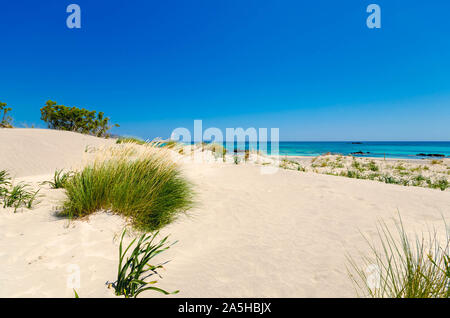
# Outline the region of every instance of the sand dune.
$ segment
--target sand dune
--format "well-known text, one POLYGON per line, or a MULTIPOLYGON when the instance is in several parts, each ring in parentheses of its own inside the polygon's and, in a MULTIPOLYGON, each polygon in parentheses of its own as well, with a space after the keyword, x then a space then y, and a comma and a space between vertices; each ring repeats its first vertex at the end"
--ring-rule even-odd
MULTIPOLYGON (((354 297, 355 292, 346 272, 345 253, 369 252, 359 231, 374 238, 376 220, 394 218, 399 209, 407 229, 420 231, 432 226, 442 230, 442 215, 450 225, 450 192, 423 188, 392 185, 366 180, 361 180, 281 169, 273 175, 261 175, 260 167, 252 164, 233 165, 213 162, 204 163, 184 162, 182 168, 187 177, 195 184, 198 205, 185 216, 163 229, 162 234, 171 234, 171 239, 180 241, 162 256, 162 260, 171 260, 162 274, 161 287, 170 290, 180 289, 179 297, 354 297)), ((14 212, 0 207, 0 297, 73 297, 73 291, 67 287, 67 278, 78 267, 81 272, 81 285, 77 290, 81 297, 113 297, 113 293, 104 286, 106 281, 115 279, 118 250, 117 237, 125 224, 120 217, 103 212, 93 215, 88 220, 71 222, 55 217, 54 210, 64 197, 64 192, 43 187, 41 201, 35 209, 14 212)), ((99 145, 114 142, 72 133, 29 129, 0 130, 0 169, 9 169, 22 180, 36 184, 50 178, 55 168, 68 168, 83 158, 86 145, 99 145)), ((162 296, 148 291, 141 296, 156 297, 162 296)))
POLYGON ((82 159, 89 147, 97 147, 102 145, 115 143, 113 140, 107 140, 72 132, 51 130, 47 129, 32 129, 24 128, 6 129, 0 128, 0 167, 9 171, 13 176, 18 177, 53 173, 56 169, 69 168, 73 165, 79 165, 82 159))

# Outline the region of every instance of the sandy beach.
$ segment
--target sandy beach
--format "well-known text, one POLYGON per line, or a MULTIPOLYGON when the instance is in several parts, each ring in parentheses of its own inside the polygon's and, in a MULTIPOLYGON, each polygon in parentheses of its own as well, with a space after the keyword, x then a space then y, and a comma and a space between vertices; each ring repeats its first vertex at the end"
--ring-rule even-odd
MULTIPOLYGON (((163 260, 169 260, 158 286, 168 290, 181 290, 177 295, 165 296, 149 291, 139 297, 356 297, 355 291, 346 269, 346 253, 356 256, 370 252, 361 234, 375 239, 377 220, 383 219, 390 225, 400 212, 407 231, 420 233, 434 227, 444 236, 443 218, 450 224, 450 191, 385 183, 316 173, 282 169, 273 174, 261 175, 261 166, 249 163, 235 164, 212 161, 198 162, 180 159, 179 164, 186 177, 193 183, 196 194, 196 206, 163 229, 161 235, 170 235, 171 240, 179 242, 161 256, 163 260)), ((67 279, 75 269, 79 269, 81 285, 77 290, 80 297, 115 297, 113 291, 104 284, 115 279, 118 259, 118 239, 126 223, 120 216, 100 211, 87 219, 70 221, 54 215, 65 196, 63 189, 50 189, 49 185, 39 186, 41 182, 51 179, 55 169, 78 167, 83 160, 88 160, 91 148, 114 145, 114 140, 97 138, 76 133, 39 129, 0 129, 0 170, 7 169, 17 182, 24 181, 41 188, 39 202, 32 210, 22 209, 15 213, 9 208, 0 208, 0 297, 73 297, 73 290, 67 287, 67 279)))

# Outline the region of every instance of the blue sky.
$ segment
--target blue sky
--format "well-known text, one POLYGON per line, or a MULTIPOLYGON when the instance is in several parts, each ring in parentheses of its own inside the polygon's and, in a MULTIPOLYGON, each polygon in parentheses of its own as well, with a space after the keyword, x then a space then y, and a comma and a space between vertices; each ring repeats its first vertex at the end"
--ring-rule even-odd
POLYGON ((450 40, 449 1, 361 0, 331 1, 237 0, 121 1, 55 0, 51 1, 2 1, 0 5, 0 100, 13 107, 13 115, 16 126, 34 124, 42 126, 39 109, 49 98, 67 106, 76 106, 103 111, 122 126, 115 133, 145 137, 168 137, 173 129, 180 126, 191 128, 194 119, 203 119, 203 127, 279 127, 281 140, 450 140, 450 40), (366 25, 366 7, 371 3, 379 4, 382 11, 382 29, 368 29, 366 25), (66 28, 66 5, 78 3, 82 11, 82 29, 66 28))

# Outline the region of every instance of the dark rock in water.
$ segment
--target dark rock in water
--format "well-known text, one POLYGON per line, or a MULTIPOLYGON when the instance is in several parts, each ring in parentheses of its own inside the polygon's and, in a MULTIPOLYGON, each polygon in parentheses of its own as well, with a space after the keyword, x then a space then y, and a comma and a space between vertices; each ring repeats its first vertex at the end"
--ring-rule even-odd
POLYGON ((442 154, 430 154, 420 153, 415 156, 430 157, 436 157, 443 158, 446 156, 442 154))
POLYGON ((362 142, 352 142, 352 144, 362 144, 362 142))
POLYGON ((363 155, 370 154, 370 152, 367 152, 360 151, 351 153, 353 155, 363 155))

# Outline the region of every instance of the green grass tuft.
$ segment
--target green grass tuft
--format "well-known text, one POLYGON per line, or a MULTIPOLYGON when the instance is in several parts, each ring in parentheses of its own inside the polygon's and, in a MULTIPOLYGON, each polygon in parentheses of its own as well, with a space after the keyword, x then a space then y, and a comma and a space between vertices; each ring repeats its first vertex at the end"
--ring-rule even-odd
POLYGON ((0 202, 3 201, 3 208, 7 208, 10 207, 14 208, 14 214, 20 208, 25 207, 31 209, 38 195, 39 190, 34 191, 30 190, 30 186, 24 183, 20 183, 16 185, 7 182, 6 180, 0 188, 0 202), (9 188, 3 186, 7 184, 9 188))
POLYGON ((133 137, 120 137, 116 140, 116 144, 129 143, 133 143, 137 144, 142 145, 146 144, 147 142, 139 138, 133 137))
POLYGON ((169 140, 163 143, 163 147, 168 147, 166 148, 172 149, 178 146, 180 144, 176 141, 173 140, 169 140))
POLYGON ((441 179, 434 182, 430 181, 432 180, 427 180, 427 182, 430 188, 436 189, 440 189, 440 190, 444 191, 448 188, 450 187, 449 183, 447 179, 441 179))
POLYGON ((64 188, 64 186, 73 174, 72 172, 63 173, 63 170, 56 170, 54 174, 53 181, 48 181, 42 182, 42 185, 47 184, 49 184, 51 188, 56 189, 64 188))
POLYGON ((66 182, 65 186, 67 197, 61 214, 71 217, 80 217, 88 215, 99 210, 109 210, 129 218, 134 226, 145 231, 150 231, 158 229, 174 220, 177 214, 190 208, 193 202, 191 185, 184 179, 176 165, 164 157, 165 153, 159 155, 155 153, 130 157, 130 148, 120 154, 108 158, 104 160, 98 160, 76 173, 66 182))
POLYGON ((447 241, 443 244, 439 241, 436 230, 427 237, 421 236, 411 240, 407 235, 401 219, 397 227, 397 235, 393 235, 384 221, 377 227, 379 248, 373 243, 364 237, 372 252, 372 257, 363 257, 362 264, 358 265, 356 261, 348 255, 348 259, 350 264, 349 275, 358 290, 362 290, 364 296, 380 298, 450 298, 449 244, 450 234, 447 229, 447 241))
POLYGON ((373 172, 379 171, 379 167, 378 166, 374 161, 370 161, 368 164, 368 167, 370 171, 375 171, 373 172))
POLYGON ((110 284, 115 290, 116 296, 124 296, 128 298, 132 297, 136 298, 141 292, 148 290, 158 291, 164 294, 175 294, 180 291, 176 291, 171 293, 157 287, 147 285, 154 285, 158 281, 153 281, 147 282, 146 279, 155 275, 159 276, 157 270, 163 267, 164 264, 152 265, 149 263, 152 258, 170 248, 175 243, 168 245, 167 240, 167 236, 158 242, 154 242, 159 232, 152 234, 143 234, 136 243, 130 255, 125 259, 127 253, 133 246, 137 239, 134 239, 123 252, 123 239, 126 232, 124 229, 119 246, 119 260, 117 281, 110 284))
POLYGON ((8 187, 11 185, 11 179, 9 176, 8 172, 5 170, 1 170, 0 173, 0 198, 3 198, 4 196, 7 192, 8 187))

